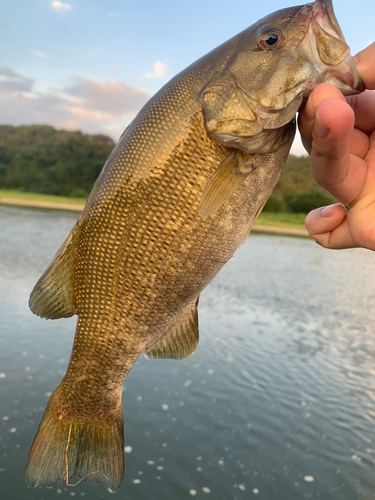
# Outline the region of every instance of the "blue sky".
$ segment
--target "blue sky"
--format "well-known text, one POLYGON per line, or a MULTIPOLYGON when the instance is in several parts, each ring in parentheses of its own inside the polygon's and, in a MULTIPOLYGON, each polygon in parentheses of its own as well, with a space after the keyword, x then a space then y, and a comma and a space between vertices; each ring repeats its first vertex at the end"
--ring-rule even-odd
MULTIPOLYGON (((106 133, 116 140, 144 103, 174 75, 204 54, 270 12, 299 3, 271 0, 264 2, 211 0, 182 2, 166 0, 153 1, 105 0, 15 0, 0 3, 0 123, 14 124, 48 123, 58 128, 79 129, 89 133, 106 133)), ((353 54, 362 49, 375 39, 375 0, 335 1, 334 5, 336 14, 353 54)), ((294 151, 301 154, 301 147, 296 143, 294 151)))

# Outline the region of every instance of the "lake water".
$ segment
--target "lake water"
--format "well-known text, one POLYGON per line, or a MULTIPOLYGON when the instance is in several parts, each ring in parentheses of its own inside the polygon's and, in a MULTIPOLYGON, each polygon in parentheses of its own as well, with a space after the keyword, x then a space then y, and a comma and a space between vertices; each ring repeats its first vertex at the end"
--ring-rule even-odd
MULTIPOLYGON (((116 496, 121 499, 163 500, 206 499, 240 500, 244 499, 289 500, 317 498, 338 500, 375 499, 375 254, 366 250, 326 251, 310 240, 266 235, 251 235, 246 243, 203 293, 199 304, 200 344, 195 354, 185 361, 139 359, 126 380, 123 396, 126 448, 126 468, 123 485, 116 496)), ((10 500, 43 500, 86 496, 94 500, 111 496, 105 488, 84 482, 73 488, 62 485, 49 489, 28 489, 24 482, 24 471, 29 449, 49 396, 61 379, 67 366, 74 335, 75 318, 45 322, 27 309, 28 294, 75 222, 77 214, 62 212, 0 207, 0 498, 10 500)))

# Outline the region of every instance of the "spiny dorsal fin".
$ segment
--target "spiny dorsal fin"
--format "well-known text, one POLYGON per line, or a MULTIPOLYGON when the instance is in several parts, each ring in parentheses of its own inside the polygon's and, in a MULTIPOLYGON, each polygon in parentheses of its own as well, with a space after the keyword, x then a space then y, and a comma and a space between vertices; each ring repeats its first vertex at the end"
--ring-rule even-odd
POLYGON ((151 359, 169 358, 170 359, 185 359, 194 353, 198 345, 199 340, 198 323, 197 301, 193 304, 189 304, 179 316, 171 328, 158 340, 150 346, 146 346, 145 353, 146 358, 151 359))
POLYGON ((76 312, 74 297, 74 257, 78 236, 81 228, 78 222, 68 237, 56 254, 51 263, 36 284, 30 296, 29 306, 33 313, 43 318, 50 319, 55 319, 73 316, 76 312))
POLYGON ((255 167, 249 156, 239 151, 235 151, 227 156, 218 167, 208 182, 203 192, 198 208, 198 212, 202 219, 205 219, 216 212, 231 196, 241 184, 245 181, 247 177, 255 167))

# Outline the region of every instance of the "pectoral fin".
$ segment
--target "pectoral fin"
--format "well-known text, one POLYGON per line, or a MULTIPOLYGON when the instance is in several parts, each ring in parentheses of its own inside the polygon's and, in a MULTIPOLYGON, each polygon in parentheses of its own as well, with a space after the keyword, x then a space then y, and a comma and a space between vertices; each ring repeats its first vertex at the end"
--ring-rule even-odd
POLYGON ((144 354, 149 359, 158 359, 162 358, 177 359, 185 359, 194 353, 198 345, 199 339, 198 324, 197 301, 193 304, 189 304, 185 309, 178 317, 172 327, 158 340, 154 343, 146 347, 144 354))
POLYGON ((216 212, 231 196, 246 179, 249 174, 255 169, 255 163, 251 161, 251 156, 245 154, 239 151, 235 151, 225 158, 209 180, 203 192, 198 208, 198 212, 202 219, 205 219, 216 212))

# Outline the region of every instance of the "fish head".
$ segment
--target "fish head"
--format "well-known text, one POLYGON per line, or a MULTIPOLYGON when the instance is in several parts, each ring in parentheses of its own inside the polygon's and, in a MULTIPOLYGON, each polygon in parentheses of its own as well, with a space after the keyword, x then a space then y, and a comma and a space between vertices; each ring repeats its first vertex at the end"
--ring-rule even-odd
MULTIPOLYGON (((269 142, 268 131, 278 129, 289 123, 293 118, 304 100, 319 83, 328 82, 334 85, 345 95, 355 94, 364 91, 364 86, 350 54, 349 48, 335 16, 331 0, 318 0, 309 4, 280 10, 262 19, 233 39, 234 48, 226 63, 205 90, 203 97, 208 132, 225 145, 238 148, 248 152, 265 152, 278 146, 278 134, 272 133, 273 140, 269 142)), ((280 133, 280 141, 285 136, 280 133)))

